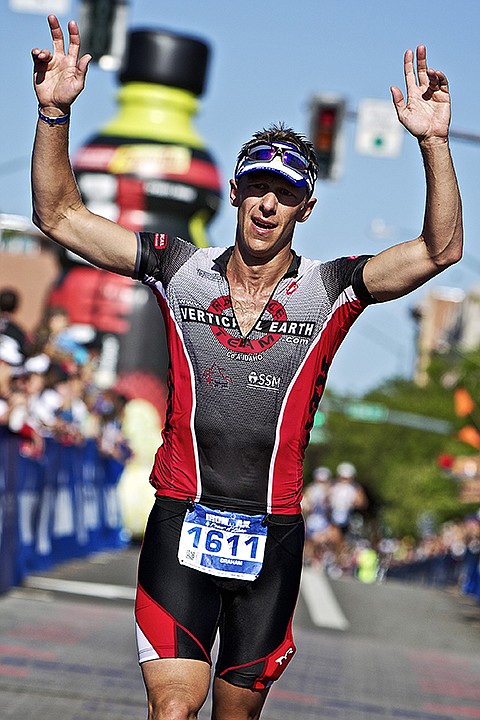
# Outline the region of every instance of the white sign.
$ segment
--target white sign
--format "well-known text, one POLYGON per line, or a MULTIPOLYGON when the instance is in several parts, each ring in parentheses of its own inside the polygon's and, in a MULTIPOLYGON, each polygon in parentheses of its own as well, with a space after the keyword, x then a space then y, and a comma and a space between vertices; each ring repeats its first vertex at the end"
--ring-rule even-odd
POLYGON ((356 149, 359 154, 390 158, 397 157, 400 153, 404 134, 403 127, 399 122, 392 102, 384 100, 370 99, 365 99, 360 102, 357 115, 356 144, 356 149))
POLYGON ((20 12, 40 14, 44 15, 52 13, 60 15, 69 12, 70 8, 70 0, 9 0, 10 9, 15 12, 20 12))

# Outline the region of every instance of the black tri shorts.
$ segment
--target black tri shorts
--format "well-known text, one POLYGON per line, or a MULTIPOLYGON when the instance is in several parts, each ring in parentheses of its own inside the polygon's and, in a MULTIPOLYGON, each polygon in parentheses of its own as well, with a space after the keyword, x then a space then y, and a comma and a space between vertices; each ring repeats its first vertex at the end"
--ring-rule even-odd
POLYGON ((184 658, 200 660, 212 664, 211 653, 216 635, 219 630, 219 649, 214 674, 235 686, 256 689, 266 688, 281 675, 295 653, 292 630, 292 619, 299 592, 304 538, 304 526, 302 515, 269 515, 267 519, 268 531, 263 566, 259 576, 253 581, 216 577, 180 564, 177 555, 181 527, 187 506, 186 502, 157 497, 148 521, 139 560, 137 595, 135 608, 139 662, 162 658, 184 658))

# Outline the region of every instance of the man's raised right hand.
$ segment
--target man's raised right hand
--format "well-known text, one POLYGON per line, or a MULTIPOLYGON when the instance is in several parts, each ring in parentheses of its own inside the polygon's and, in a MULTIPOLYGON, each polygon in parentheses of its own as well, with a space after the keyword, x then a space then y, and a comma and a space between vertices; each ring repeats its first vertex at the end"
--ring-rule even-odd
POLYGON ((69 42, 68 50, 65 54, 64 36, 56 15, 49 15, 48 19, 53 43, 53 53, 47 49, 33 48, 32 55, 34 66, 34 87, 42 112, 52 117, 68 113, 71 105, 83 89, 91 55, 85 54, 79 58, 80 48, 80 37, 77 23, 72 20, 68 22, 69 42))

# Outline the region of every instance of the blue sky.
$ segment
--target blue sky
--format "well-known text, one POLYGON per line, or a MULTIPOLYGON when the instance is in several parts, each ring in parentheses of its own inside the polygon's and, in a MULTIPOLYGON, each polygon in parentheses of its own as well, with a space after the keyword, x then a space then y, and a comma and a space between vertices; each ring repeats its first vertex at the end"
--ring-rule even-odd
MULTIPOLYGON (((480 5, 475 0, 439 1, 425 6, 416 1, 354 0, 304 0, 300 3, 254 0, 176 0, 170 3, 130 0, 129 27, 163 28, 196 35, 210 42, 212 53, 207 85, 195 124, 217 162, 226 188, 221 210, 209 228, 210 243, 220 246, 232 244, 236 215, 227 200, 227 185, 238 148, 254 131, 281 119, 301 132, 308 132, 308 103, 313 95, 329 91, 346 97, 348 109, 355 111, 363 98, 389 99, 392 83, 403 88, 403 52, 421 43, 426 44, 429 64, 447 73, 453 98, 453 129, 479 134, 480 96, 476 88, 476 70, 480 64, 478 36, 480 5)), ((424 202, 423 170, 416 141, 406 135, 399 158, 380 159, 355 153, 355 124, 351 119, 345 123, 343 171, 337 183, 317 183, 317 207, 308 222, 298 228, 294 245, 300 254, 322 260, 349 254, 376 253, 388 244, 413 238, 421 231, 424 202), (388 239, 378 237, 371 229, 380 220, 388 230, 388 239)), ((438 285, 470 289, 479 282, 480 252, 476 239, 480 233, 478 189, 480 145, 452 140, 451 145, 463 198, 467 249, 466 259, 405 299, 370 308, 355 324, 339 352, 330 375, 330 387, 341 393, 362 393, 393 375, 411 376, 414 360, 414 329, 409 310, 420 302, 430 286, 438 285)), ((0 41, 3 52, 0 86, 3 107, 0 117, 0 211, 30 215, 29 158, 36 119, 36 105, 31 83, 30 47, 50 45, 46 15, 13 12, 4 0, 0 10, 0 41)), ((74 109, 71 134, 73 151, 116 114, 117 75, 92 66, 88 73, 87 88, 74 109)), ((78 18, 78 1, 70 0, 70 12, 59 17, 64 27, 70 17, 78 18)))

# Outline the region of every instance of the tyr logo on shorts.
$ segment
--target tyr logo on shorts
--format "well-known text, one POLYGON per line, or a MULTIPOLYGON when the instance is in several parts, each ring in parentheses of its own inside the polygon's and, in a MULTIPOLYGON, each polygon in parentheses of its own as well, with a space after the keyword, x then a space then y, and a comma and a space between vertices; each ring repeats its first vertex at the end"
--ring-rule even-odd
POLYGON ((165 249, 168 243, 168 235, 166 234, 160 234, 156 233, 154 236, 154 247, 157 249, 161 249, 161 250, 165 249))
POLYGON ((260 689, 268 687, 271 683, 279 678, 293 658, 296 651, 296 647, 293 641, 292 629, 290 621, 284 642, 265 658, 264 663, 263 671, 257 678, 253 685, 253 689, 260 689))
POLYGON ((289 657, 289 656, 294 654, 294 650, 293 647, 289 647, 285 653, 279 657, 275 659, 275 662, 281 665, 290 658, 289 657))

